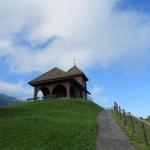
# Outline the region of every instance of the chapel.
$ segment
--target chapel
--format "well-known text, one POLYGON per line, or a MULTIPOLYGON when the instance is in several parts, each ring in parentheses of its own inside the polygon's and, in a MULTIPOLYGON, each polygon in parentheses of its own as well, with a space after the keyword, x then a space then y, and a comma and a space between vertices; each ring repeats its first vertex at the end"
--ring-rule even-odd
POLYGON ((30 85, 34 88, 33 99, 36 100, 38 96, 38 92, 41 91, 43 95, 43 97, 54 97, 61 98, 59 97, 72 98, 85 98, 85 100, 90 93, 87 89, 87 83, 88 79, 86 75, 75 65, 72 68, 67 71, 64 71, 58 68, 54 68, 36 78, 29 82, 30 85))

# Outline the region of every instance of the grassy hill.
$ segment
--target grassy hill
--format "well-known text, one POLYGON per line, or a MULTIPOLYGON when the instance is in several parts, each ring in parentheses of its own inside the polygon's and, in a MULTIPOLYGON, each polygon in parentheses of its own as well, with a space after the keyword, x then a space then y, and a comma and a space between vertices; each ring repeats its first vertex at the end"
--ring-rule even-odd
POLYGON ((4 108, 0 108, 0 149, 3 150, 95 150, 96 128, 96 116, 102 109, 97 105, 91 102, 84 100, 49 100, 45 101, 30 102, 4 108))
POLYGON ((149 144, 148 146, 145 145, 144 140, 143 131, 141 127, 141 123, 136 119, 134 119, 135 131, 137 132, 133 133, 130 119, 131 118, 127 117, 127 126, 124 125, 124 121, 122 117, 122 119, 117 115, 115 111, 113 111, 113 115, 117 122, 123 130, 128 136, 130 139, 132 143, 136 148, 136 150, 150 150, 150 128, 149 126, 145 126, 147 133, 149 144))

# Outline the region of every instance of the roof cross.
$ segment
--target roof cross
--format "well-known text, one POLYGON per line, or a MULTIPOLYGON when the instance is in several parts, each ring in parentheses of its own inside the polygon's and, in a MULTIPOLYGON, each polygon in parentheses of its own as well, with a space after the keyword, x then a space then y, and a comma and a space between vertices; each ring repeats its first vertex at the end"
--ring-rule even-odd
POLYGON ((76 58, 74 58, 74 66, 76 66, 76 58))

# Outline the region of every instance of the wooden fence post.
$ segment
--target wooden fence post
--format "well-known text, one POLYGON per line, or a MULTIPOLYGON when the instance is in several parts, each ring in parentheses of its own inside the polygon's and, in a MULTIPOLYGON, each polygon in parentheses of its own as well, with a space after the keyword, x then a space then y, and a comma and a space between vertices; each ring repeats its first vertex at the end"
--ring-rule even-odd
POLYGON ((114 102, 114 109, 116 112, 117 108, 117 104, 118 103, 114 102))
MULTIPOLYGON (((144 137, 144 141, 147 146, 149 144, 148 141, 147 135, 144 123, 142 122, 141 121, 141 125, 144 137)), ((140 119, 143 120, 142 116, 140 119)))
POLYGON ((119 105, 119 115, 122 120, 122 118, 121 107, 119 105))
POLYGON ((127 125, 126 118, 125 108, 124 110, 123 108, 123 113, 124 123, 125 127, 127 125))
POLYGON ((119 105, 117 103, 117 114, 119 118, 119 105))
POLYGON ((118 116, 119 116, 118 107, 119 107, 117 103, 118 102, 114 102, 114 110, 116 111, 117 115, 118 116))
POLYGON ((136 132, 135 129, 134 121, 132 116, 130 112, 129 113, 129 117, 131 122, 132 132, 135 133, 136 132))

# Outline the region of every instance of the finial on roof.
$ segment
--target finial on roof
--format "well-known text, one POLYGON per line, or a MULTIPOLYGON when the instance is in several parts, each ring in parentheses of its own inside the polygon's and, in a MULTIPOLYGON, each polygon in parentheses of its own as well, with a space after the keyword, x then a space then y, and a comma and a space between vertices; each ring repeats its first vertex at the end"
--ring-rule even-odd
POLYGON ((74 58, 74 66, 76 66, 76 58, 74 58))

